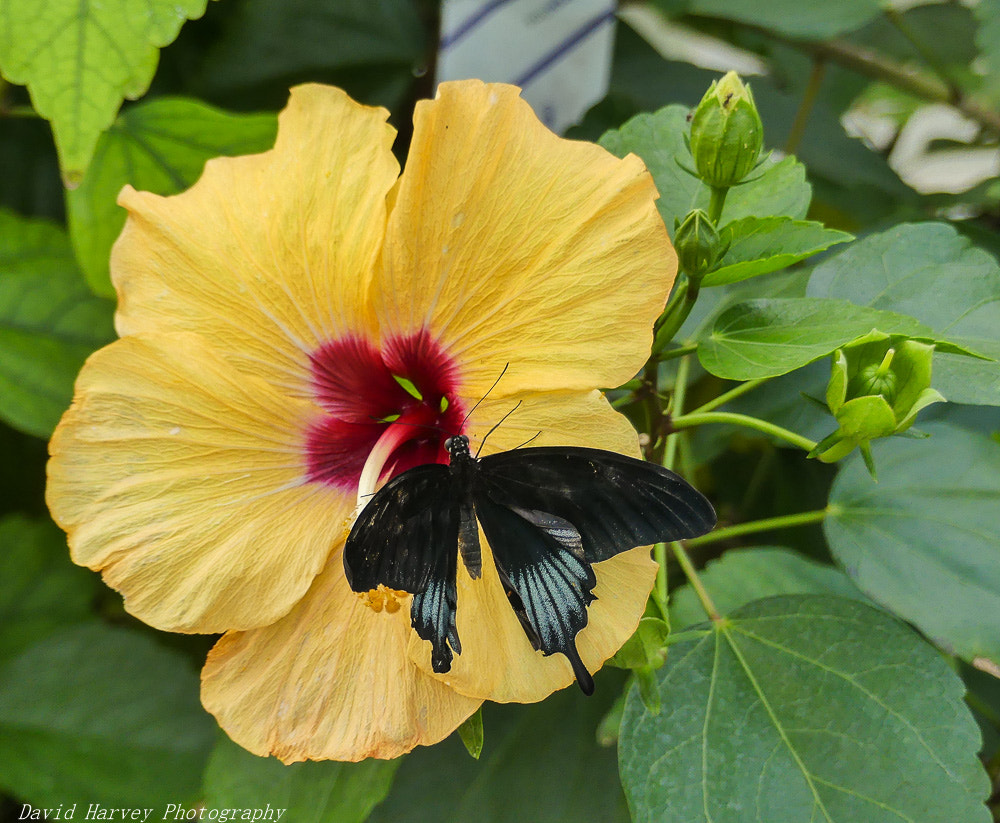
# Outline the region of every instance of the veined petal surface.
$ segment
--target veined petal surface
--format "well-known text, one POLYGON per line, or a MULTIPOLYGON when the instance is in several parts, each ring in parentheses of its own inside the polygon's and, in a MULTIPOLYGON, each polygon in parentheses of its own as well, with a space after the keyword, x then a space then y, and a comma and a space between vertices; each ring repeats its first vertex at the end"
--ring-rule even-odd
MULTIPOLYGON (((574 676, 568 660, 562 655, 545 656, 533 649, 506 596, 483 532, 479 535, 483 551, 483 572, 481 578, 472 580, 461 561, 458 565, 457 626, 463 653, 455 656, 450 673, 435 675, 461 693, 498 702, 534 702, 573 682, 574 676)), ((637 436, 626 419, 614 411, 598 391, 586 392, 552 392, 525 395, 519 408, 490 436, 482 453, 514 448, 536 434, 530 445, 564 445, 608 449, 638 457, 637 436)), ((584 664, 593 672, 612 656, 636 629, 658 571, 647 547, 638 547, 595 565, 597 599, 588 608, 588 624, 576 639, 584 664)), ((481 437, 517 399, 488 399, 476 410, 469 428, 481 437)), ((409 647, 412 660, 431 674, 430 644, 414 637, 409 647)))
POLYGON ((167 198, 125 187, 118 201, 131 213, 112 255, 112 279, 120 297, 116 324, 120 335, 188 330, 202 334, 227 360, 295 396, 308 393, 309 354, 328 339, 372 327, 365 295, 385 234, 386 196, 398 177, 398 165, 390 151, 395 132, 386 122, 387 111, 357 104, 340 90, 315 84, 294 88, 289 105, 280 116, 276 148, 260 155, 210 160, 200 180, 186 192, 167 198))
POLYGON ((662 309, 676 273, 676 257, 655 206, 656 189, 642 162, 633 155, 620 160, 596 145, 560 139, 543 126, 513 86, 467 81, 441 84, 436 100, 417 103, 413 140, 388 223, 383 266, 372 286, 380 327, 402 334, 426 327, 456 361, 463 363, 468 393, 482 396, 508 362, 512 365, 496 390, 501 395, 528 389, 580 389, 619 385, 640 370, 650 348, 652 324, 662 309))
POLYGON ((314 759, 359 760, 367 757, 390 758, 404 754, 416 746, 434 744, 448 735, 478 708, 482 700, 465 697, 418 669, 405 653, 411 634, 408 596, 401 601, 397 612, 373 612, 349 586, 344 575, 342 554, 339 550, 302 600, 285 618, 266 628, 226 634, 211 652, 202 675, 202 702, 236 743, 261 756, 272 754, 286 762, 314 759))
POLYGON ((302 440, 309 421, 318 411, 309 403, 280 396, 264 381, 236 371, 194 334, 124 337, 94 354, 79 375, 74 402, 51 441, 47 501, 55 520, 68 532, 73 561, 102 572, 106 582, 124 595, 127 610, 158 629, 188 632, 214 632, 269 624, 284 614, 303 595, 343 535, 354 501, 334 489, 305 481, 302 440))

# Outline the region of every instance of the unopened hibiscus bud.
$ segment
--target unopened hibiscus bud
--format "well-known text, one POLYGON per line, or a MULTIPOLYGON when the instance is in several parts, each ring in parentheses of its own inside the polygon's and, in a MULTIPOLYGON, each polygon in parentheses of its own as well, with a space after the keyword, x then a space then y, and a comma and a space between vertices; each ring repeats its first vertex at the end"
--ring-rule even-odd
POLYGON ((845 456, 856 447, 860 447, 873 474, 869 445, 872 439, 903 433, 912 425, 918 412, 926 406, 944 400, 943 396, 930 386, 934 346, 896 335, 891 336, 877 331, 873 331, 860 339, 834 352, 831 376, 827 389, 827 405, 839 424, 839 429, 819 443, 810 454, 824 462, 834 462, 845 456))
POLYGON ((713 82, 693 114, 691 124, 690 147, 698 175, 706 184, 716 187, 730 187, 742 181, 755 165, 760 154, 763 140, 763 126, 749 86, 745 86, 735 71, 730 71, 721 80, 713 82))
POLYGON ((698 278, 713 270, 721 257, 725 254, 728 244, 723 244, 716 228, 706 212, 700 209, 695 209, 689 213, 683 222, 676 229, 674 243, 678 256, 680 270, 692 278, 698 278))

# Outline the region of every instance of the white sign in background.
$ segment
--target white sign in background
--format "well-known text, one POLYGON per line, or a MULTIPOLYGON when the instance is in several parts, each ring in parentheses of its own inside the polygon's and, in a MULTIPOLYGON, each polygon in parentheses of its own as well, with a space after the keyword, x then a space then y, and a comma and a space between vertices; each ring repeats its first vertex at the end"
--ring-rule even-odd
POLYGON ((586 111, 606 95, 609 81, 616 19, 614 0, 445 0, 442 8, 440 45, 437 63, 437 81, 476 78, 492 82, 506 82, 519 86, 541 120, 553 131, 561 133, 581 119, 586 111))

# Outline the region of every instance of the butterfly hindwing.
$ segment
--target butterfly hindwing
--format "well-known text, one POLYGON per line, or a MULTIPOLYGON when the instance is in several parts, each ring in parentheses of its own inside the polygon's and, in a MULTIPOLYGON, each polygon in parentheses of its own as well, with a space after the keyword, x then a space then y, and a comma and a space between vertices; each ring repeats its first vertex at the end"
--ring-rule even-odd
POLYGON ((345 544, 344 561, 348 581, 354 591, 365 592, 381 586, 415 595, 410 609, 412 625, 420 637, 433 643, 432 664, 435 671, 449 671, 453 652, 461 651, 455 621, 457 600, 456 573, 462 489, 456 488, 455 478, 445 465, 429 464, 413 468, 393 479, 375 494, 359 515, 345 544))
POLYGON ((585 559, 580 536, 571 523, 546 512, 507 506, 493 502, 488 495, 476 495, 476 512, 491 549, 496 567, 511 604, 533 646, 547 655, 560 652, 569 659, 581 688, 589 695, 593 690, 593 680, 581 660, 575 645, 575 637, 587 624, 587 607, 592 601, 596 578, 590 563, 585 559))
POLYGON ((585 559, 592 563, 607 559, 618 553, 637 546, 692 537, 709 531, 715 525, 715 513, 707 499, 677 475, 658 465, 611 452, 577 447, 539 447, 507 451, 481 458, 477 480, 484 492, 493 502, 528 510, 542 511, 568 521, 580 533, 585 559))

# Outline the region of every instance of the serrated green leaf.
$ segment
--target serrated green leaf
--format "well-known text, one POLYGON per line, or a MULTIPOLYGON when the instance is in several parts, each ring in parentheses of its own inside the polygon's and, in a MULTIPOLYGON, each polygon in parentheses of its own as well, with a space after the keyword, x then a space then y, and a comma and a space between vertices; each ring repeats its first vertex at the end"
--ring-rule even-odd
POLYGON ((86 357, 95 349, 113 339, 113 304, 90 293, 76 267, 69 241, 61 229, 45 221, 28 219, 0 210, 0 417, 19 430, 41 437, 48 437, 63 412, 69 405, 76 376, 86 357))
POLYGON ((663 709, 657 718, 646 713, 635 689, 628 696, 619 745, 621 775, 635 823, 669 821, 735 823, 750 821, 823 821, 827 823, 897 823, 902 820, 924 823, 988 823, 990 815, 983 803, 991 787, 977 756, 980 734, 963 701, 964 685, 939 654, 905 625, 876 609, 853 600, 809 595, 768 598, 746 605, 702 639, 674 646, 666 664, 658 673, 663 709))
POLYGON ((174 194, 192 185, 200 175, 206 160, 219 155, 238 155, 264 151, 273 145, 277 124, 275 115, 231 114, 191 99, 161 98, 129 108, 99 140, 90 166, 80 186, 67 194, 67 213, 70 235, 78 261, 93 292, 110 297, 114 297, 109 275, 110 248, 124 225, 126 213, 115 201, 124 184, 163 195, 174 194))
POLYGON ((203 802, 207 810, 228 808, 283 809, 282 818, 299 823, 361 823, 389 791, 395 773, 401 761, 368 760, 356 763, 324 762, 308 762, 285 765, 276 759, 258 757, 244 750, 221 734, 206 767, 203 802))
MULTIPOLYGON (((827 594, 865 600, 864 596, 845 573, 836 568, 816 562, 786 548, 762 546, 728 551, 700 572, 701 579, 720 613, 725 616, 755 600, 778 595, 803 594, 827 594)), ((705 620, 707 616, 690 584, 686 584, 671 593, 670 610, 672 624, 679 630, 705 620)))
POLYGON ((215 735, 215 724, 200 706, 198 679, 186 658, 133 631, 91 623, 54 632, 0 667, 0 787, 39 808, 73 802, 133 806, 160 806, 192 800, 198 790, 203 769, 215 735))
MULTIPOLYGON (((642 158, 652 175, 660 195, 656 205, 668 228, 672 233, 675 219, 681 220, 694 208, 708 209, 709 189, 682 167, 693 168, 693 160, 684 139, 689 127, 687 120, 689 109, 679 105, 669 105, 654 113, 644 113, 630 119, 619 129, 605 133, 599 141, 602 146, 619 157, 634 153, 642 158)), ((805 180, 805 168, 792 157, 787 157, 779 162, 768 164, 763 172, 755 172, 753 181, 730 189, 724 207, 720 223, 752 216, 786 216, 798 220, 805 216, 811 197, 811 188, 805 180)))
POLYGON ((930 638, 968 660, 984 657, 1000 666, 1000 446, 987 436, 943 424, 930 424, 923 428, 933 436, 926 440, 916 441, 895 438, 875 444, 880 481, 874 484, 859 460, 850 458, 842 467, 831 490, 829 515, 823 525, 832 552, 861 589, 921 629, 930 638))
POLYGON ((726 309, 716 319, 711 334, 699 342, 698 355, 705 370, 725 379, 745 380, 778 376, 792 371, 829 354, 839 347, 875 329, 890 334, 902 334, 921 340, 932 340, 945 347, 949 341, 937 341, 932 330, 909 316, 855 305, 847 300, 807 298, 777 298, 749 300, 726 309))
POLYGON ((542 703, 530 705, 483 705, 486 742, 480 760, 473 760, 456 734, 432 748, 419 748, 405 758, 388 797, 372 814, 368 823, 529 823, 564 823, 576 820, 591 823, 629 823, 618 777, 613 750, 598 746, 595 738, 598 725, 618 694, 623 678, 616 672, 598 673, 596 694, 586 698, 575 686, 553 695, 542 703))
POLYGON ((815 268, 809 281, 809 296, 847 299, 857 304, 911 315, 947 339, 994 359, 986 362, 939 352, 934 357, 933 385, 951 402, 1000 405, 1000 266, 992 255, 974 246, 951 226, 941 223, 902 224, 887 231, 866 237, 815 268))
POLYGON ((879 0, 839 0, 834 5, 796 0, 773 0, 765 5, 753 0, 688 0, 688 13, 742 21, 792 37, 811 39, 824 39, 855 30, 880 15, 882 10, 879 0))
POLYGON ((808 258, 837 244, 848 242, 853 239, 852 234, 825 228, 821 223, 795 220, 787 217, 772 217, 766 218, 746 217, 726 224, 720 231, 720 243, 728 248, 717 268, 702 279, 702 287, 725 285, 782 269, 808 258))
POLYGON ((147 90, 156 68, 159 48, 173 41, 184 21, 202 16, 207 0, 106 0, 101 3, 83 0, 0 0, 0 72, 11 82, 28 86, 36 112, 51 121, 64 179, 69 186, 78 184, 91 158, 100 133, 111 125, 123 98, 136 99, 147 90))
POLYGON ((0 519, 0 660, 8 659, 56 629, 88 616, 99 587, 94 573, 71 563, 64 534, 50 521, 34 520, 15 515, 0 519))

